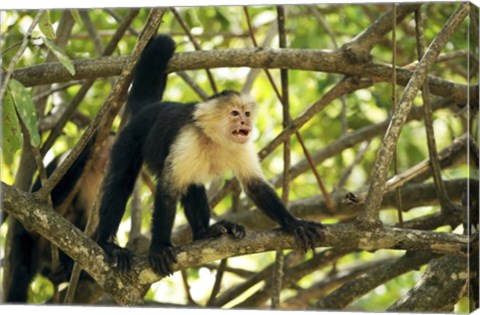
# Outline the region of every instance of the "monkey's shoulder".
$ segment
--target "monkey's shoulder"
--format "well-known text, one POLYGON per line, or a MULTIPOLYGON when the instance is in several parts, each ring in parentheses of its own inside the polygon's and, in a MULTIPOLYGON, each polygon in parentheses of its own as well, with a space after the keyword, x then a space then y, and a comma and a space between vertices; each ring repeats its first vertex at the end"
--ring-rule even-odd
POLYGON ((163 171, 164 161, 170 152, 170 148, 179 134, 183 126, 191 124, 193 120, 192 116, 195 109, 195 103, 188 104, 171 102, 157 102, 146 107, 133 117, 130 128, 133 141, 141 142, 143 149, 143 155, 147 164, 154 172, 159 173, 163 171))

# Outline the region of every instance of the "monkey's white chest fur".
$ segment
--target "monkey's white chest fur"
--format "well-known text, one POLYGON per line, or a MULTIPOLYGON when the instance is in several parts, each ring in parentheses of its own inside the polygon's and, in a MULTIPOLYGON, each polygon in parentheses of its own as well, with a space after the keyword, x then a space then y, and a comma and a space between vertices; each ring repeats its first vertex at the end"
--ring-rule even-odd
POLYGON ((170 151, 167 161, 166 175, 168 179, 169 184, 179 191, 184 192, 190 184, 206 184, 210 182, 215 178, 224 174, 228 171, 232 171, 238 178, 263 177, 259 164, 257 155, 251 143, 239 144, 232 143, 231 145, 219 144, 214 142, 200 132, 193 126, 186 126, 180 132, 170 151))

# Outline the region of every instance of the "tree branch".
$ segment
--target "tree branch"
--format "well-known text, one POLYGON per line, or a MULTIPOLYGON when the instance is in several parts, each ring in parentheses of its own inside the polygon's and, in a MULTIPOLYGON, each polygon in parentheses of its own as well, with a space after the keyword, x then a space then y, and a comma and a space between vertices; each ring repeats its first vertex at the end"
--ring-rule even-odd
MULTIPOLYGON (((24 192, 2 183, 2 197, 4 210, 15 217, 29 230, 40 234, 46 238, 80 264, 95 280, 119 304, 142 304, 142 293, 152 283, 162 279, 151 270, 147 256, 134 257, 133 270, 126 275, 121 275, 108 263, 104 252, 98 245, 70 223, 50 208, 44 201, 35 198, 32 194, 24 192)), ((425 251, 444 254, 465 256, 469 240, 468 236, 462 235, 424 231, 393 228, 378 229, 371 231, 358 230, 351 224, 325 225, 324 232, 324 239, 315 245, 325 247, 329 246, 341 249, 360 249, 372 251, 380 249, 391 249, 425 251)), ((250 232, 243 240, 234 240, 228 237, 197 241, 178 247, 177 252, 178 263, 173 265, 174 271, 201 265, 213 261, 229 257, 275 250, 280 248, 287 249, 297 248, 294 237, 279 230, 271 230, 260 232, 250 232)))
POLYGON ((343 309, 355 300, 364 295, 378 286, 411 270, 417 269, 436 256, 429 252, 421 252, 407 253, 399 259, 391 263, 380 266, 374 270, 372 270, 361 276, 345 284, 317 302, 314 309, 343 309))
POLYGON ((43 200, 35 198, 33 194, 27 193, 7 185, 2 182, 1 188, 2 192, 3 210, 12 215, 24 225, 27 230, 38 233, 43 236, 56 246, 66 253, 77 262, 120 304, 141 304, 143 300, 139 290, 133 286, 133 283, 121 275, 108 264, 106 257, 102 249, 92 240, 83 234, 80 230, 49 207, 47 203, 43 200))
POLYGON ((424 275, 417 285, 389 308, 388 311, 399 312, 405 311, 412 312, 452 312, 454 306, 458 301, 461 296, 462 289, 467 282, 469 273, 466 259, 458 257, 446 256, 431 261, 424 275))
MULTIPOLYGON (((340 52, 336 52, 313 49, 300 49, 288 48, 282 49, 260 48, 249 48, 245 49, 230 49, 175 53, 169 64, 168 72, 172 72, 228 67, 270 68, 284 68, 300 70, 343 74, 349 76, 365 77, 378 82, 392 82, 391 74, 393 70, 391 65, 366 63, 362 64, 353 64, 340 52)), ((122 70, 130 62, 131 56, 116 56, 114 57, 102 57, 93 59, 73 61, 76 71, 74 76, 70 75, 66 69, 59 63, 49 63, 22 68, 14 71, 12 77, 26 86, 31 86, 70 81, 75 80, 92 78, 107 77, 120 74, 122 70)), ((445 97, 450 97, 457 102, 463 103, 467 102, 469 91, 469 86, 432 76, 428 76, 431 93, 445 97)), ((397 84, 406 85, 414 72, 410 70, 397 68, 397 84)), ((478 100, 478 84, 471 89, 470 96, 472 100, 478 100)))
POLYGON ((463 3, 460 7, 449 19, 435 38, 420 61, 400 100, 397 110, 393 114, 389 127, 383 141, 374 166, 373 168, 372 179, 365 207, 365 211, 359 218, 358 222, 361 227, 371 226, 376 225, 381 223, 378 217, 378 213, 383 195, 384 183, 388 175, 388 171, 392 156, 393 149, 396 145, 400 135, 402 128, 405 123, 412 104, 414 99, 425 80, 431 67, 440 53, 440 51, 446 44, 453 33, 468 14, 468 3, 463 3))
POLYGON ((381 41, 384 35, 392 29, 392 20, 395 19, 396 23, 400 22, 410 13, 419 8, 422 4, 416 3, 414 4, 406 4, 398 7, 396 15, 391 8, 383 15, 366 29, 358 35, 351 41, 342 47, 345 53, 355 60, 360 61, 369 61, 369 53, 375 44, 381 41))
MULTIPOLYGON (((361 211, 364 204, 362 201, 357 204, 347 204, 343 202, 345 196, 345 192, 337 192, 332 195, 335 205, 336 210, 333 216, 330 212, 322 196, 317 196, 299 199, 291 202, 289 206, 290 210, 294 216, 301 218, 319 221, 333 217, 338 220, 347 220, 356 217, 361 211)), ((404 211, 407 211, 413 208, 430 205, 437 205, 438 201, 433 184, 429 183, 427 184, 412 184, 404 186, 403 191, 409 198, 403 201, 404 211)), ((254 210, 235 213, 230 212, 219 217, 219 220, 223 219, 238 223, 244 226, 248 229, 253 229, 257 230, 262 229, 272 228, 275 224, 259 210, 254 210)), ((445 182, 448 193, 454 199, 451 201, 460 201, 463 193, 467 192, 468 179, 458 179, 445 182)), ((191 238, 191 233, 188 225, 183 225, 175 229, 173 236, 173 241, 177 244, 182 244, 188 242, 191 238)), ((395 192, 386 193, 382 201, 382 209, 396 208, 395 192)), ((359 191, 359 195, 366 191, 359 191)))

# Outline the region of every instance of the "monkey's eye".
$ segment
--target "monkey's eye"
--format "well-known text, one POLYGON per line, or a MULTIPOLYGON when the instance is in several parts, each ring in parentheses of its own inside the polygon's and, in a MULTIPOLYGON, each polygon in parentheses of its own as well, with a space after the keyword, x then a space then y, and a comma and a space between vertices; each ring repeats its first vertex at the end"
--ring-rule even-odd
POLYGON ((231 113, 232 116, 238 116, 239 114, 240 113, 236 110, 233 110, 231 113))
POLYGON ((247 117, 251 117, 249 116, 251 115, 249 111, 247 111, 246 113, 245 111, 245 116, 247 117))

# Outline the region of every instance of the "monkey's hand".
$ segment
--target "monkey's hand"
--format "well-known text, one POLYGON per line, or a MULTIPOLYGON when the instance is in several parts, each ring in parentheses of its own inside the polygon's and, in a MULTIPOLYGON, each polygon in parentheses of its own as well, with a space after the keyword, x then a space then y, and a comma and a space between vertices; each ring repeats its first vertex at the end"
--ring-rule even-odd
POLYGON ((284 231, 295 236, 295 239, 298 247, 306 253, 310 248, 313 252, 315 248, 315 240, 319 241, 323 239, 322 232, 323 225, 320 223, 309 221, 297 220, 292 223, 282 228, 284 231))
POLYGON ((149 259, 150 264, 155 273, 163 277, 169 276, 173 274, 173 270, 172 265, 177 262, 176 254, 177 254, 175 249, 171 244, 166 246, 156 246, 150 248, 149 259))
POLYGON ((246 233, 244 227, 235 223, 224 220, 222 220, 210 226, 208 231, 203 238, 207 238, 218 237, 223 235, 228 234, 232 236, 237 239, 242 239, 245 237, 246 233))
POLYGON ((125 273, 131 270, 132 262, 132 253, 127 249, 110 242, 100 245, 105 251, 108 255, 109 258, 115 267, 117 267, 120 273, 125 273))

